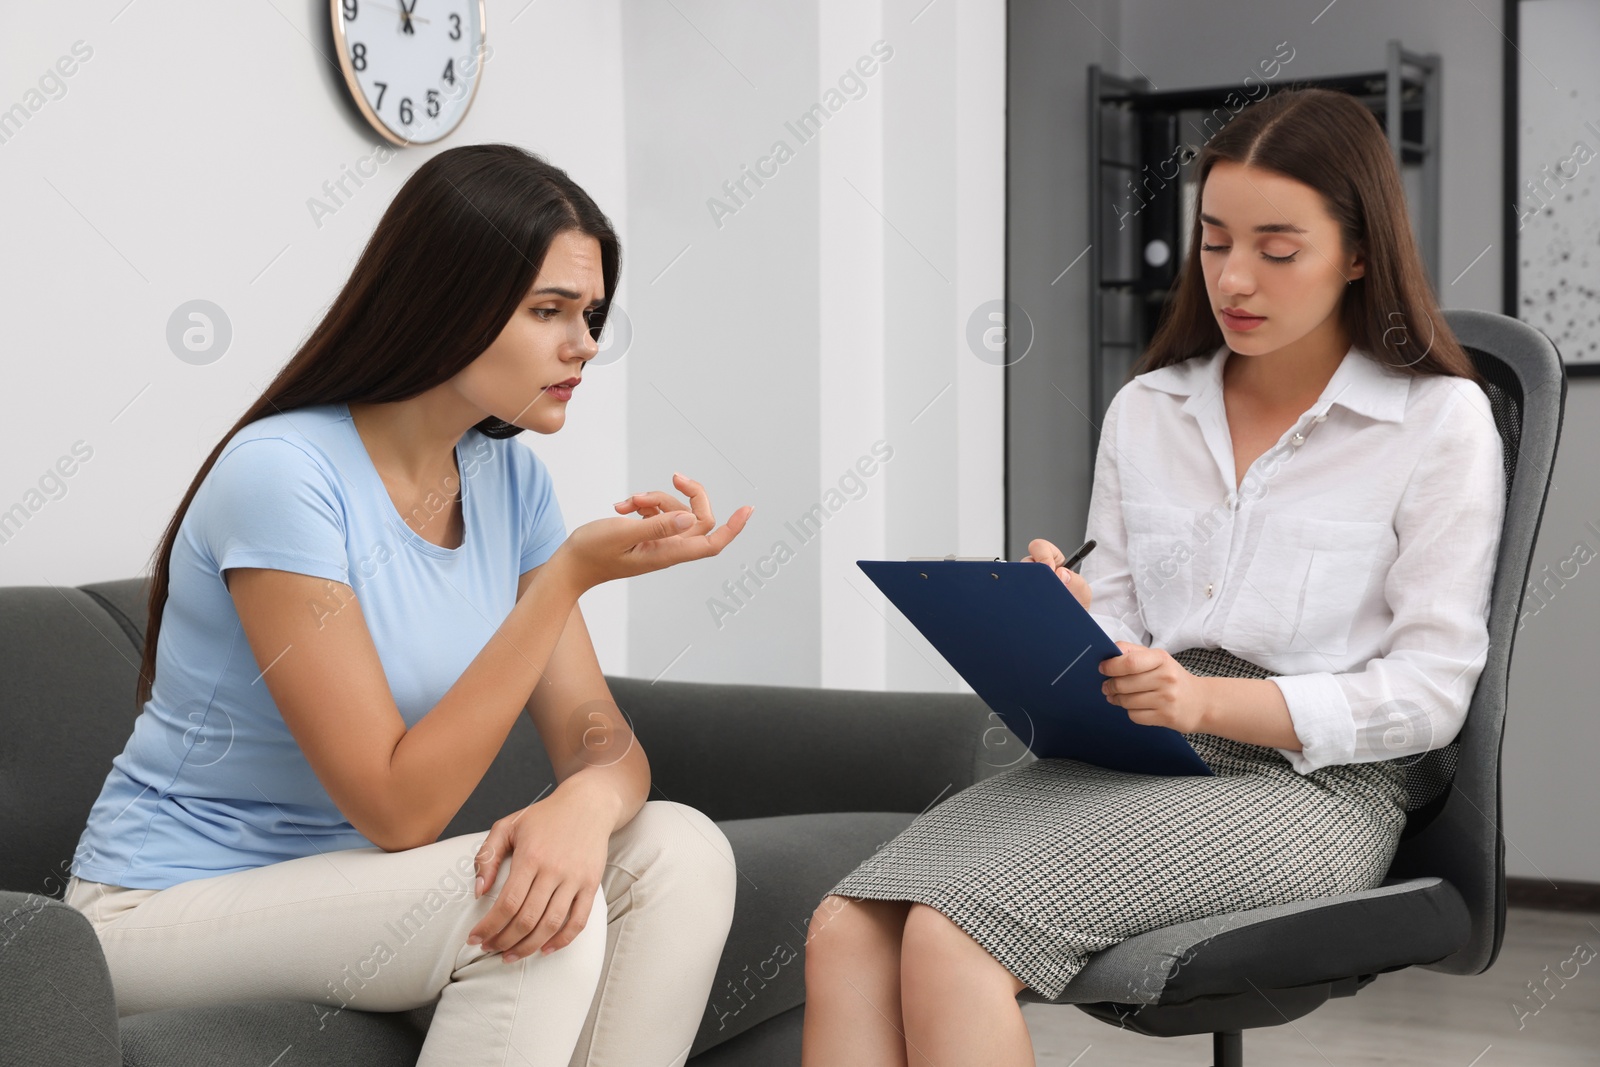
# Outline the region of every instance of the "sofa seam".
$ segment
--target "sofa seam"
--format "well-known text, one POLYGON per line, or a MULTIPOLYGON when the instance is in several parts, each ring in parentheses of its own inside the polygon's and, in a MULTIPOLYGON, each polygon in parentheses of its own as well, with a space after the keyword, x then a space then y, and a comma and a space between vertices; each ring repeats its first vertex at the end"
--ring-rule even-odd
POLYGON ((78 587, 79 591, 93 599, 105 611, 132 642, 136 650, 143 651, 144 638, 130 618, 108 599, 99 593, 84 587, 78 587))

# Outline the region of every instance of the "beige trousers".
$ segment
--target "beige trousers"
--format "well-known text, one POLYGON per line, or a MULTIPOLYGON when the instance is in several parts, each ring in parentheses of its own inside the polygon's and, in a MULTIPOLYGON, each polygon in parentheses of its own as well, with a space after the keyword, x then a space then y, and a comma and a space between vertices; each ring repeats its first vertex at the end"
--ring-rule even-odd
POLYGON ((468 933, 490 908, 512 867, 509 856, 482 898, 473 898, 474 857, 488 830, 390 854, 375 847, 334 851, 156 889, 135 889, 70 878, 64 900, 89 918, 105 951, 120 1016, 182 1006, 269 999, 308 1000, 326 1006, 325 1016, 344 1010, 401 1011, 438 1001, 417 1067, 515 1064, 521 1067, 682 1067, 702 1017, 732 918, 736 880, 733 851, 718 826, 697 809, 669 801, 646 801, 634 818, 612 834, 602 881, 585 928, 564 948, 503 963, 499 954, 466 944, 468 933))

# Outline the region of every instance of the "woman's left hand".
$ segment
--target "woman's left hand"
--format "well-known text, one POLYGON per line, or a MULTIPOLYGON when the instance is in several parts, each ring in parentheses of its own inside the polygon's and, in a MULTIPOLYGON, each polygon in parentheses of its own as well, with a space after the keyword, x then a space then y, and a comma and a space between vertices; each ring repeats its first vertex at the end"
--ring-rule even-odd
MULTIPOLYGON (((550 953, 571 943, 589 920, 608 854, 611 824, 595 814, 595 807, 583 805, 581 794, 559 791, 495 822, 476 855, 477 896, 494 885, 501 862, 509 862, 510 869, 494 905, 468 934, 482 939, 482 948, 489 952, 500 951, 507 963, 540 950, 550 953)), ((606 922, 604 903, 598 921, 606 922)))
POLYGON ((1108 676, 1102 688, 1109 702, 1126 710, 1131 720, 1139 724, 1166 726, 1184 733, 1202 732, 1206 717, 1204 679, 1192 675, 1165 650, 1145 647, 1127 641, 1117 641, 1123 655, 1103 660, 1099 665, 1101 673, 1108 676))

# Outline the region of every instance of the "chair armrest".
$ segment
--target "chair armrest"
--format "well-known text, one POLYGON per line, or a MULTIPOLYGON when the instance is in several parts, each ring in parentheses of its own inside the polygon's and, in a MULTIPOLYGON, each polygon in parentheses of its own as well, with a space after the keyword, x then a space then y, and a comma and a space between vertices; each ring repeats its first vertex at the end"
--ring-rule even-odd
POLYGON ((607 676, 607 683, 651 761, 654 795, 693 806, 717 820, 828 812, 877 811, 920 813, 942 797, 1032 757, 975 694, 913 693, 742 684, 659 681, 607 676))
POLYGON ((122 1060, 116 1010, 109 971, 98 938, 86 917, 63 902, 37 894, 0 890, 0 1032, 5 1032, 5 1061, 42 1067, 120 1067, 122 1060))

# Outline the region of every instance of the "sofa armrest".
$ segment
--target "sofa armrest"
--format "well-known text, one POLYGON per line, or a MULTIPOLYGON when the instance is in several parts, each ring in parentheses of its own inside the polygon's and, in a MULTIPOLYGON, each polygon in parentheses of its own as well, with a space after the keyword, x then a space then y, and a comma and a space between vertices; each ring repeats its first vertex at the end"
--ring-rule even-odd
POLYGON ((686 803, 716 820, 827 812, 880 811, 920 813, 942 797, 1032 757, 974 693, 916 693, 739 684, 659 681, 607 676, 607 683, 651 761, 653 797, 686 803))
POLYGON ((122 1060, 116 1010, 109 971, 93 927, 79 911, 54 898, 31 893, 0 891, 0 1030, 5 1033, 4 1061, 46 1067, 120 1067, 122 1060))

